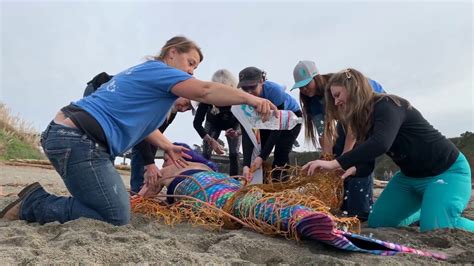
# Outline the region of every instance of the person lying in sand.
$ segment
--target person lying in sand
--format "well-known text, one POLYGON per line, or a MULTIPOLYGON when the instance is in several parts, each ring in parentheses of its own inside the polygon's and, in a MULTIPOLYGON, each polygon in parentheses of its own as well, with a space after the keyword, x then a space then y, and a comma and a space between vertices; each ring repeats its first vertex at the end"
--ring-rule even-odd
MULTIPOLYGON (((267 193, 259 188, 247 190, 243 194, 241 189, 245 189, 243 183, 225 174, 214 171, 207 165, 201 162, 189 162, 185 168, 179 168, 174 164, 167 164, 165 159, 165 165, 161 170, 162 177, 153 188, 147 183, 135 197, 154 197, 166 186, 166 204, 173 204, 182 200, 183 196, 195 198, 201 202, 192 205, 191 211, 196 211, 205 202, 210 205, 223 210, 227 213, 243 221, 251 223, 251 228, 261 232, 267 231, 272 228, 286 236, 293 236, 298 239, 316 240, 340 249, 382 255, 393 255, 397 253, 413 253, 445 260, 445 255, 421 251, 411 248, 366 237, 341 230, 336 227, 335 218, 329 214, 315 209, 308 204, 302 204, 308 196, 301 194, 290 194, 286 191, 267 193), (292 202, 288 195, 299 198, 296 202, 292 202)), ((132 202, 139 202, 132 205, 132 210, 136 207, 147 214, 143 207, 147 204, 137 205, 146 201, 146 199, 137 200, 132 198, 132 202)), ((155 201, 149 201, 157 204, 164 205, 155 201)))

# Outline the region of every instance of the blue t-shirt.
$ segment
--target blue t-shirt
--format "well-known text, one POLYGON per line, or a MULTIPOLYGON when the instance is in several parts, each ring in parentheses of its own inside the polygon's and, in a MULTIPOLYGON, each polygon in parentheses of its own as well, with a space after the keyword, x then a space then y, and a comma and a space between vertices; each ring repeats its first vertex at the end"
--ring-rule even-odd
POLYGON ((130 68, 114 76, 109 82, 105 83, 93 94, 75 102, 75 104, 81 107, 95 118, 101 126, 107 139, 109 148, 113 157, 126 151, 142 140, 154 131, 162 124, 174 102, 178 97, 171 92, 171 88, 178 83, 193 78, 189 74, 175 68, 170 67, 161 61, 151 60, 130 68))
POLYGON ((371 79, 368 79, 368 81, 372 88, 374 92, 379 93, 386 93, 382 86, 376 81, 371 79))
POLYGON ((274 105, 279 106, 284 103, 284 110, 290 110, 294 112, 301 111, 300 107, 298 103, 292 96, 285 92, 284 87, 274 82, 269 81, 265 81, 263 85, 262 93, 261 93, 260 97, 264 98, 272 102, 274 105))
MULTIPOLYGON (((315 125, 317 129, 319 135, 322 135, 324 128, 324 118, 325 114, 324 97, 318 96, 314 96, 309 99, 309 104, 310 114, 315 125)), ((373 79, 368 79, 368 81, 372 88, 374 92, 379 93, 386 93, 382 86, 376 81, 372 80, 373 79)))

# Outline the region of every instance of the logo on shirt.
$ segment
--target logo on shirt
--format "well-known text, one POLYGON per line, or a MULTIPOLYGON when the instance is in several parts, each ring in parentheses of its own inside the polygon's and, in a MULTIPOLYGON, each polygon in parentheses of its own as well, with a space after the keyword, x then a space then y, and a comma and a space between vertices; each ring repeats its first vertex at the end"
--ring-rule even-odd
POLYGON ((111 83, 110 81, 108 85, 107 83, 106 90, 111 92, 115 92, 115 91, 118 87, 114 79, 113 81, 112 79, 111 83))

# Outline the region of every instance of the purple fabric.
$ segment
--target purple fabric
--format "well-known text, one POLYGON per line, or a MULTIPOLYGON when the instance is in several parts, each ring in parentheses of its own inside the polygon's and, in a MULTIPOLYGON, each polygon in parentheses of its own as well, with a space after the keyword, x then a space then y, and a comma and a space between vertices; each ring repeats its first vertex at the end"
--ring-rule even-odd
POLYGON ((190 150, 186 152, 185 153, 193 158, 189 159, 185 158, 187 161, 201 163, 206 165, 213 170, 213 171, 218 172, 218 166, 213 162, 204 158, 200 153, 196 151, 191 149, 190 146, 184 143, 175 142, 172 144, 184 147, 190 150))

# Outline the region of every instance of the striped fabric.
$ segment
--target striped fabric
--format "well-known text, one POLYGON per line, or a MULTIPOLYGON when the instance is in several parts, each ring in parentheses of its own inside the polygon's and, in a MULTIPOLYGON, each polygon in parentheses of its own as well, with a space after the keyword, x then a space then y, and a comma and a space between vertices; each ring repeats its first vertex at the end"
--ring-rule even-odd
POLYGON ((301 219, 297 225, 297 230, 302 238, 317 240, 337 248, 345 250, 369 253, 379 255, 394 255, 398 253, 410 253, 444 260, 447 259, 447 255, 440 253, 435 253, 419 250, 401 245, 372 238, 336 229, 333 220, 328 216, 322 213, 316 212, 301 219))
MULTIPOLYGON (((287 231, 290 224, 296 224, 296 229, 300 239, 316 240, 339 249, 350 251, 361 252, 379 255, 394 255, 398 253, 409 253, 441 259, 447 259, 445 254, 427 252, 392 243, 347 232, 337 229, 333 220, 327 215, 304 206, 300 205, 283 206, 277 205, 271 200, 261 203, 256 202, 262 197, 256 193, 249 193, 237 199, 234 203, 234 215, 240 218, 247 218, 252 217, 269 224, 280 227, 280 230, 287 231)), ((204 189, 208 198, 207 202, 211 203, 220 208, 224 206, 228 199, 230 199, 241 186, 241 183, 231 178, 224 174, 213 172, 201 172, 191 175, 196 180, 188 179, 183 180, 175 189, 175 195, 184 195, 191 196, 206 202, 206 198, 200 186, 204 189)))

